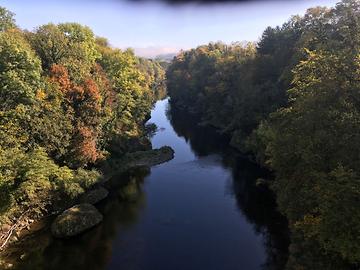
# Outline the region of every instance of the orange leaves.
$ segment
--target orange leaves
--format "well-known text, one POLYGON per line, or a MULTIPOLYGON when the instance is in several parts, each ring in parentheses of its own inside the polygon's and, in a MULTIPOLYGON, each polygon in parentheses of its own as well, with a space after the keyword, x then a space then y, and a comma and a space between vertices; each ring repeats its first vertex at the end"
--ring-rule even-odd
POLYGON ((89 78, 84 81, 81 86, 74 83, 72 83, 69 77, 67 69, 64 66, 55 64, 51 67, 50 72, 50 81, 57 84, 62 93, 64 93, 66 98, 75 105, 79 105, 80 103, 87 102, 93 103, 95 110, 100 110, 99 105, 101 97, 97 84, 93 80, 89 78))
POLYGON ((92 77, 99 89, 99 93, 102 98, 103 101, 106 105, 111 107, 114 103, 116 99, 116 93, 112 87, 109 79, 103 68, 98 64, 97 64, 93 66, 92 77))
POLYGON ((83 99, 89 107, 88 109, 91 109, 95 111, 99 112, 101 108, 100 107, 101 96, 97 85, 96 84, 92 79, 86 79, 82 88, 83 90, 83 99))
POLYGON ((81 165, 89 163, 95 163, 98 159, 102 157, 101 152, 97 148, 97 133, 89 127, 83 126, 79 126, 76 131, 76 135, 74 139, 74 157, 76 161, 82 163, 81 165))
POLYGON ((102 156, 100 151, 97 146, 99 134, 98 130, 101 123, 101 103, 102 97, 96 82, 90 78, 87 79, 79 85, 70 80, 67 69, 63 66, 59 65, 53 65, 50 70, 50 81, 57 84, 64 97, 64 104, 68 111, 74 113, 73 122, 74 130, 70 150, 72 153, 70 163, 76 167, 80 166, 84 166, 89 163, 94 163, 102 156))
POLYGON ((50 71, 50 81, 51 81, 58 84, 60 89, 63 93, 67 93, 68 91, 71 87, 71 83, 67 69, 64 66, 55 64, 51 66, 50 71))
POLYGON ((64 94, 66 99, 74 105, 82 100, 84 91, 82 87, 72 83, 69 77, 68 71, 64 66, 55 64, 51 66, 50 71, 50 81, 58 85, 60 91, 64 94))

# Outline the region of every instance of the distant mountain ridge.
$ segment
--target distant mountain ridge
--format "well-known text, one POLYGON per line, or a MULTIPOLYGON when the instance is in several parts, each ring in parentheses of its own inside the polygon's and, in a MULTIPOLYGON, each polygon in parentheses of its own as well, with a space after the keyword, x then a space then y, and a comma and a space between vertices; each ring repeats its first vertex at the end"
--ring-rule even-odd
POLYGON ((171 62, 173 59, 177 54, 178 53, 168 53, 164 54, 160 54, 156 56, 155 57, 154 59, 161 62, 162 61, 167 62, 171 62))

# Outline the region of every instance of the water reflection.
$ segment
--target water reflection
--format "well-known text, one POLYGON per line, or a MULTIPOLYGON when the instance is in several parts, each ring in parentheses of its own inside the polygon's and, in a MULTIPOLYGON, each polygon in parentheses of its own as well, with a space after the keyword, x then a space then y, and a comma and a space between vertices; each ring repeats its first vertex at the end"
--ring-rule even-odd
POLYGON ((266 176, 266 172, 244 159, 227 146, 229 140, 210 128, 197 126, 193 116, 167 106, 168 101, 159 101, 153 111, 151 121, 156 123, 162 129, 152 138, 153 146, 171 145, 175 150, 175 160, 150 169, 140 168, 113 178, 109 183, 110 197, 99 205, 99 209, 104 215, 104 221, 97 227, 75 238, 68 240, 54 240, 46 229, 30 237, 19 247, 15 247, 8 252, 7 260, 15 265, 14 269, 127 269, 155 270, 182 269, 232 270, 241 269, 282 269, 286 258, 287 241, 286 223, 276 211, 273 197, 266 187, 254 185, 257 178, 266 176))
MULTIPOLYGON (((27 270, 48 269, 60 270, 67 269, 92 269, 96 270, 105 269, 112 255, 113 241, 118 235, 126 231, 137 223, 139 215, 145 206, 146 199, 142 187, 145 178, 151 171, 146 168, 139 168, 130 171, 125 174, 117 176, 110 180, 107 186, 111 191, 108 199, 97 206, 104 216, 104 220, 100 225, 89 231, 76 237, 70 239, 64 240, 55 239, 50 235, 48 226, 39 232, 29 236, 17 246, 11 247, 7 254, 3 255, 4 259, 13 265, 12 269, 23 269, 27 270)), ((126 248, 127 242, 118 243, 126 248)))
POLYGON ((250 162, 229 146, 229 138, 220 134, 213 128, 208 126, 204 127, 197 124, 199 122, 197 117, 175 107, 168 106, 166 112, 168 118, 178 136, 185 138, 195 152, 197 156, 208 156, 216 153, 220 155, 222 164, 231 170, 232 176, 228 184, 228 191, 235 195, 238 208, 244 215, 248 221, 252 223, 256 232, 262 234, 264 238, 264 245, 266 249, 267 257, 266 261, 263 265, 263 269, 284 269, 288 254, 289 236, 286 217, 285 218, 276 211, 276 204, 274 195, 265 185, 256 185, 256 179, 269 177, 269 173, 265 170, 250 162))

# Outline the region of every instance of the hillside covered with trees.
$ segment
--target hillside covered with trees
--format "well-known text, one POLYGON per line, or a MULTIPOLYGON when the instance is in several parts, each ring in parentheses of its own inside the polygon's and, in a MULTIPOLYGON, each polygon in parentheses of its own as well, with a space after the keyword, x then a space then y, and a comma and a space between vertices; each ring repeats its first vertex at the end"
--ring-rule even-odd
POLYGON ((292 242, 289 248, 290 255, 286 266, 290 269, 357 269, 360 263, 360 144, 360 53, 360 2, 355 0, 343 0, 333 8, 317 7, 309 9, 304 16, 294 16, 281 26, 266 29, 258 43, 236 43, 229 45, 221 43, 212 43, 182 52, 176 56, 167 71, 167 85, 172 104, 201 115, 202 123, 214 126, 221 132, 231 137, 231 145, 245 153, 251 153, 259 163, 273 171, 276 178, 269 183, 276 195, 279 209, 287 217, 291 231, 292 242))
POLYGON ((76 23, 47 24, 40 26, 31 32, 17 28, 14 18, 14 14, 4 8, 0 8, 0 202, 0 226, 10 225, 22 218, 36 219, 52 212, 57 204, 72 200, 103 178, 103 164, 114 158, 119 158, 125 154, 148 146, 144 124, 156 99, 164 96, 164 80, 165 72, 157 62, 136 57, 131 50, 122 50, 111 47, 105 38, 95 36, 90 28, 76 23))

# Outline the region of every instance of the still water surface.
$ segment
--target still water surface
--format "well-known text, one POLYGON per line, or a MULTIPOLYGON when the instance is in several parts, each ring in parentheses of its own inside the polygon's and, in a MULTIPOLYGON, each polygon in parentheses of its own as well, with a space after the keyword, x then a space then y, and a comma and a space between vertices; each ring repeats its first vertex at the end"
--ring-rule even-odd
POLYGON ((29 242, 21 269, 74 269, 177 270, 229 270, 282 269, 286 251, 286 224, 276 211, 271 193, 263 186, 255 186, 256 179, 267 174, 255 165, 243 159, 227 146, 227 140, 211 129, 197 126, 192 115, 170 108, 169 101, 165 99, 156 103, 149 121, 156 124, 160 130, 151 138, 154 149, 169 144, 175 151, 175 159, 150 169, 138 169, 112 179, 112 183, 124 177, 129 179, 127 186, 112 187, 110 198, 100 204, 99 209, 104 213, 104 221, 97 227, 74 239, 68 240, 55 240, 50 237, 48 232, 39 233, 35 238, 38 248, 31 251, 34 241, 29 242))

